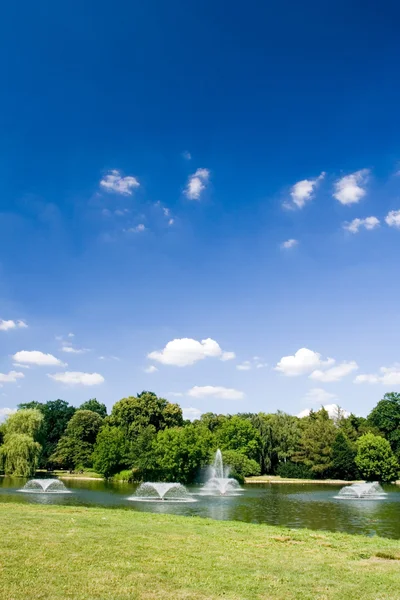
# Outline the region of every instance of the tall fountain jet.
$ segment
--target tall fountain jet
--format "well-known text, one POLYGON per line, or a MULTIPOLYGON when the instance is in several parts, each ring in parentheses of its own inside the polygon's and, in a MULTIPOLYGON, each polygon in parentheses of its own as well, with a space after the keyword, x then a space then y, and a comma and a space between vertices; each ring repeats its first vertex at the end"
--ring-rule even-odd
POLYGON ((220 449, 218 449, 215 455, 214 463, 210 468, 211 475, 202 489, 202 494, 209 495, 231 495, 243 491, 236 479, 229 477, 229 467, 224 467, 223 462, 222 454, 220 449))

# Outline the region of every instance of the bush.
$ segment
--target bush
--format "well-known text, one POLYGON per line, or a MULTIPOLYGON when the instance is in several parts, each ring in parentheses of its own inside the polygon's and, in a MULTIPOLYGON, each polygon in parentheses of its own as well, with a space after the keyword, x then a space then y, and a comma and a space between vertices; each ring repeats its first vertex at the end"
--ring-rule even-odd
POLYGON ((255 460, 247 458, 245 455, 237 451, 231 450, 225 450, 223 453, 223 461, 226 466, 230 467, 230 476, 236 478, 239 482, 243 483, 245 477, 260 475, 261 470, 259 464, 255 460))
POLYGON ((123 470, 112 477, 113 481, 128 482, 133 482, 134 480, 134 476, 133 471, 128 469, 129 470, 123 470))
POLYGON ((371 433, 361 436, 357 442, 357 454, 355 461, 358 468, 363 477, 369 481, 391 482, 398 478, 399 472, 399 465, 388 441, 381 436, 377 436, 371 433))
POLYGON ((278 467, 276 472, 279 476, 283 478, 306 479, 315 479, 315 474, 311 469, 305 465, 300 463, 296 463, 289 461, 280 463, 278 467))

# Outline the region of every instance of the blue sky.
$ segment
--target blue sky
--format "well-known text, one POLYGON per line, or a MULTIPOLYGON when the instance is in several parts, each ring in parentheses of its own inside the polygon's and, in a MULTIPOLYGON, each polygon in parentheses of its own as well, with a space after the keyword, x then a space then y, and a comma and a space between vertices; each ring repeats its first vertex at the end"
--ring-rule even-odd
POLYGON ((3 87, 0 99, 0 385, 0 412, 15 408, 20 401, 63 398, 77 405, 94 395, 109 407, 120 398, 148 388, 196 411, 237 412, 282 409, 297 415, 303 409, 333 402, 364 416, 386 391, 400 390, 399 347, 400 153, 398 8, 394 2, 375 3, 315 2, 220 2, 107 2, 82 3, 20 2, 4 6, 0 28, 0 59, 3 87))

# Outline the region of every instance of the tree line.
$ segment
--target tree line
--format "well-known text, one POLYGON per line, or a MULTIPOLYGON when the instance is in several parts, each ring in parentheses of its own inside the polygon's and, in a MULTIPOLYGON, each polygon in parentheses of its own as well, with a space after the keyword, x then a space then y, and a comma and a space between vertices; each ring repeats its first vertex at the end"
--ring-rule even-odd
POLYGON ((367 417, 347 416, 339 409, 332 419, 324 408, 310 412, 309 416, 300 418, 279 411, 275 413, 241 413, 234 415, 206 413, 193 422, 183 419, 181 407, 147 390, 135 396, 124 398, 114 404, 109 416, 105 405, 92 398, 76 409, 63 400, 24 403, 0 427, 0 470, 8 475, 31 477, 39 469, 65 469, 77 471, 92 469, 104 477, 138 481, 151 479, 189 483, 198 481, 217 448, 221 448, 225 463, 230 465, 232 474, 241 482, 246 476, 269 474, 295 478, 316 478, 361 479, 389 482, 398 478, 400 470, 400 393, 386 393, 367 417))

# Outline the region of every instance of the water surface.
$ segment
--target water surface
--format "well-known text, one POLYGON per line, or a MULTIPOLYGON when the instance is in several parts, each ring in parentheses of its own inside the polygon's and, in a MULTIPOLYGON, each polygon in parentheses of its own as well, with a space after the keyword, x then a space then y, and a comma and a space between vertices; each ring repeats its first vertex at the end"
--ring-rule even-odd
POLYGON ((303 484, 250 484, 243 487, 243 493, 237 496, 215 497, 196 495, 200 491, 199 487, 189 486, 189 491, 195 495, 197 503, 137 503, 127 500, 135 491, 138 485, 106 482, 99 480, 64 480, 65 485, 74 493, 68 494, 23 494, 17 491, 28 481, 18 478, 0 477, 0 506, 10 502, 25 503, 118 507, 127 510, 142 512, 170 513, 179 515, 207 517, 218 520, 234 520, 255 523, 264 523, 295 528, 305 527, 316 530, 325 530, 364 534, 369 536, 378 535, 391 538, 400 539, 400 486, 385 486, 385 491, 389 493, 385 500, 339 500, 335 498, 342 486, 303 484))

